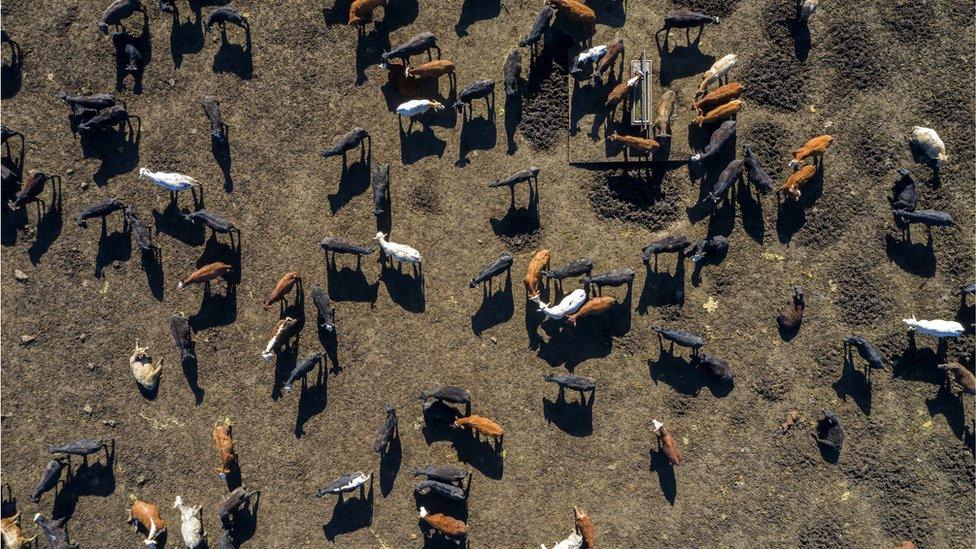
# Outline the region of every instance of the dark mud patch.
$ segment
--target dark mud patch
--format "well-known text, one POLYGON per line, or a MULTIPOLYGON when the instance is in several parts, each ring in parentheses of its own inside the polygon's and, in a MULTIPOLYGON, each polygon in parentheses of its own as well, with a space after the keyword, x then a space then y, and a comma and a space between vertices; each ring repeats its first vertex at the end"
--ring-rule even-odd
POLYGON ((601 218, 636 223, 654 231, 664 229, 678 218, 677 186, 671 184, 671 176, 665 176, 662 181, 656 182, 654 178, 649 178, 622 171, 599 172, 593 179, 590 186, 589 197, 592 208, 601 218))
POLYGON ((746 87, 746 98, 759 105, 782 111, 795 112, 807 102, 806 83, 808 70, 806 66, 791 55, 780 50, 775 50, 750 61, 742 75, 742 80, 746 87))
POLYGON ((976 8, 971 0, 941 0, 941 10, 950 21, 956 25, 965 27, 973 24, 976 17, 976 8))
POLYGON ((878 324, 879 319, 887 317, 890 311, 895 310, 891 298, 885 289, 887 285, 865 267, 865 266, 845 266, 838 275, 837 283, 838 289, 835 299, 835 305, 839 308, 842 319, 849 325, 853 327, 867 327, 878 324))
POLYGON ((767 401, 774 402, 784 400, 792 391, 795 372, 792 367, 787 366, 778 361, 767 365, 753 383, 753 389, 760 397, 767 401))
POLYGON ((739 0, 671 0, 676 8, 683 8, 713 16, 726 17, 733 13, 739 0))
POLYGON ((411 189, 408 194, 411 205, 420 210, 435 214, 441 212, 441 200, 435 185, 429 180, 425 180, 411 189))
POLYGON ((792 142, 793 138, 782 125, 769 121, 759 121, 737 129, 738 137, 743 145, 751 143, 753 152, 757 155, 763 168, 775 181, 779 181, 787 176, 787 161, 792 155, 792 151, 799 146, 792 142))
POLYGON ((805 549, 846 549, 855 547, 845 538, 845 534, 840 525, 843 521, 830 517, 815 517, 805 524, 798 537, 798 547, 805 549))
POLYGON ((936 16, 934 2, 919 2, 911 0, 894 0, 890 2, 882 2, 878 4, 884 22, 902 42, 919 42, 932 38, 935 34, 936 16))
POLYGON ((545 37, 545 46, 529 70, 528 89, 522 105, 522 119, 518 126, 519 130, 535 150, 549 150, 560 141, 567 130, 569 106, 569 95, 567 81, 568 72, 565 65, 572 40, 567 34, 551 30, 545 37))
POLYGON ((888 57, 874 37, 869 25, 865 21, 849 20, 837 20, 827 31, 824 56, 825 62, 834 72, 830 91, 836 99, 849 98, 853 92, 862 91, 883 86, 887 81, 889 66, 885 61, 888 57))

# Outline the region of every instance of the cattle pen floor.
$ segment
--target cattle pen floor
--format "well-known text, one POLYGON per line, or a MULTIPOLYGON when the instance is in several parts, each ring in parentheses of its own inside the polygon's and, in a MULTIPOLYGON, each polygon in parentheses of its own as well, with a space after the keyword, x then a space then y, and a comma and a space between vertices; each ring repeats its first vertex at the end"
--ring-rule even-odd
MULTIPOLYGON (((211 548, 221 532, 215 509, 229 486, 218 477, 210 431, 216 421, 231 420, 245 488, 261 491, 255 510, 237 529, 243 547, 439 547, 424 540, 417 504, 466 519, 470 547, 549 547, 572 531, 574 505, 591 515, 600 547, 887 548, 909 538, 924 549, 974 546, 974 402, 945 390, 937 363, 956 359, 973 369, 973 332, 940 345, 928 336, 909 337, 900 319, 915 316, 973 322, 972 300, 962 303, 956 289, 974 280, 974 7, 971 0, 879 0, 822 2, 807 27, 795 25, 793 0, 592 0, 598 16, 593 45, 624 37, 628 61, 644 50, 654 64, 654 98, 670 87, 679 93, 670 160, 686 159, 701 142, 688 105, 703 71, 728 52, 740 57, 730 76, 747 87, 734 148, 703 166, 675 162, 649 171, 568 166, 566 143, 571 99, 563 62, 581 49, 553 31, 547 34, 532 70, 524 47, 522 98, 508 101, 501 88, 504 55, 528 30, 541 4, 538 0, 396 0, 362 36, 345 24, 350 2, 232 2, 250 20, 250 29, 203 30, 215 1, 178 0, 174 18, 147 0, 148 26, 135 16, 126 25, 142 35, 148 63, 138 83, 128 75, 119 91, 112 42, 95 28, 106 2, 8 0, 2 3, 3 28, 22 46, 22 64, 11 68, 4 44, 2 123, 26 134, 22 173, 37 169, 63 177, 61 196, 14 212, 4 207, 0 249, 2 372, 2 482, 9 485, 29 537, 38 533, 33 514, 66 518, 72 540, 84 547, 135 547, 143 540, 124 523, 131 496, 156 503, 170 526, 166 547, 182 546, 174 497, 202 507, 211 548), (379 66, 380 53, 422 31, 435 32, 443 57, 456 62, 458 89, 485 77, 499 81, 493 112, 479 99, 468 116, 457 113, 446 79, 422 92, 448 106, 402 133, 392 109, 404 99, 379 66), (612 316, 580 320, 578 327, 541 319, 521 287, 527 263, 538 248, 551 249, 553 267, 587 255, 598 272, 628 266, 638 271, 632 287, 605 290, 622 304, 612 316), (699 205, 722 169, 749 142, 777 183, 786 179, 791 150, 825 131, 838 138, 798 204, 735 187, 732 202, 714 208, 699 205), (423 253, 422 280, 370 258, 326 261, 318 242, 331 234, 369 244, 377 231, 368 172, 381 162, 391 165, 391 214, 378 228, 423 253), (115 92, 140 119, 138 138, 92 141, 72 135, 61 92, 115 92), (505 428, 502 448, 425 424, 417 395, 437 382, 469 388, 473 410, 505 428), (240 246, 183 220, 195 205, 185 192, 175 199, 137 177, 139 167, 187 173, 203 183, 203 203, 241 228, 240 246), (52 445, 81 438, 115 439, 115 458, 74 459, 73 481, 35 503, 29 500, 52 445), (891 220, 889 194, 898 167, 908 167, 919 181, 919 208, 947 211, 957 224, 904 236, 891 220), (732 245, 722 261, 700 265, 662 255, 655 271, 641 265, 641 248, 665 234, 728 235, 732 245), (736 375, 732 389, 715 386, 689 363, 689 353, 659 348, 652 325, 692 330, 707 338, 706 352, 728 359, 736 375), (117 213, 84 229, 73 222, 83 207, 112 196, 134 207, 162 249, 160 265, 145 265, 117 213), (458 462, 473 472, 466 511, 413 493, 412 468, 458 462), (946 142, 949 158, 937 181, 931 169, 913 162, 905 143, 914 125, 934 127, 946 142), (672 30, 666 47, 654 37, 666 11, 684 6, 722 17, 699 36, 672 30), (837 412, 848 436, 837 464, 824 460, 810 435, 823 407, 837 412), (137 342, 164 362, 159 392, 149 399, 134 384, 127 361, 137 342), (842 340, 854 332, 877 343, 889 367, 864 377, 859 356, 845 362, 842 340), (178 290, 176 283, 200 265, 219 260, 232 264, 236 284, 178 290), (371 132, 371 155, 323 160, 319 152, 355 125, 371 132), (374 474, 365 498, 316 498, 312 493, 340 475, 357 471, 374 474), (300 336, 267 364, 260 355, 280 314, 304 315, 300 336), (796 337, 781 337, 774 319, 796 284, 807 293, 806 317, 796 337), (182 369, 167 320, 176 311, 190 316, 199 365, 182 369), (229 155, 216 154, 200 104, 202 94, 217 96, 229 129, 229 155), (563 401, 543 374, 570 372, 597 380, 595 399, 584 407, 570 390, 563 401), (396 406, 401 427, 398 448, 381 462, 372 445, 387 403, 396 406), (316 284, 328 289, 337 311, 335 345, 317 330, 310 291, 316 284), (265 310, 261 304, 282 273, 301 272, 305 298, 265 310), (490 294, 467 281, 504 250, 516 258, 510 279, 496 278, 490 294), (328 360, 289 396, 280 389, 295 362, 326 348, 328 360), (533 165, 541 168, 537 193, 489 188, 487 183, 533 165), (656 418, 673 432, 684 460, 673 469, 661 460, 650 424, 656 418), (802 419, 784 434, 781 425, 794 408, 802 419)), ((584 117, 575 136, 581 157, 603 160, 603 125, 584 117)), ((580 286, 574 277, 543 293, 550 302, 580 286)))

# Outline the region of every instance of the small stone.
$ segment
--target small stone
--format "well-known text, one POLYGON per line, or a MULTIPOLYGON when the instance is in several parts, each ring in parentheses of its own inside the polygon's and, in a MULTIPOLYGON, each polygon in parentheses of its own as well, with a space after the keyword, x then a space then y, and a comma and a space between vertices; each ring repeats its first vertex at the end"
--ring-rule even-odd
POLYGON ((170 87, 175 87, 175 79, 174 79, 170 78, 172 79, 167 80, 167 84, 168 83, 170 87))
POLYGON ((90 416, 93 412, 93 408, 90 404, 86 404, 83 408, 84 412, 90 416))
POLYGON ((141 486, 145 483, 146 479, 144 475, 138 475, 135 479, 136 484, 141 486))
POLYGON ((118 425, 116 420, 111 419, 109 420, 103 420, 103 425, 110 426, 108 427, 114 428, 118 425))
POLYGON ((26 282, 29 278, 29 276, 21 270, 17 269, 16 269, 14 273, 14 276, 16 280, 22 282, 26 282))
POLYGON ((86 336, 87 337, 85 333, 80 333, 77 337, 77 338, 80 342, 84 342, 86 340, 86 336))
POLYGON ((122 266, 122 262, 119 260, 115 260, 114 262, 113 260, 112 266, 116 269, 120 269, 122 266))
POLYGON ((82 191, 83 190, 87 190, 87 189, 89 186, 89 182, 87 181, 83 181, 81 184, 82 191))
POLYGON ((412 540, 416 540, 418 537, 416 533, 411 533, 409 537, 412 540))
POLYGON ((497 344, 497 338, 493 336, 490 339, 490 340, 493 344, 497 344))
POLYGON ((66 171, 66 175, 72 175, 75 171, 75 169, 73 168, 68 168, 66 171))
POLYGON ((29 345, 36 340, 36 336, 30 335, 22 335, 20 339, 21 343, 21 345, 25 346, 29 345))
POLYGON ((90 371, 94 371, 96 367, 96 366, 94 363, 90 362, 88 363, 87 364, 87 369, 90 371))
POLYGON ((610 464, 606 466, 607 470, 613 471, 616 469, 616 465, 614 464, 610 464))

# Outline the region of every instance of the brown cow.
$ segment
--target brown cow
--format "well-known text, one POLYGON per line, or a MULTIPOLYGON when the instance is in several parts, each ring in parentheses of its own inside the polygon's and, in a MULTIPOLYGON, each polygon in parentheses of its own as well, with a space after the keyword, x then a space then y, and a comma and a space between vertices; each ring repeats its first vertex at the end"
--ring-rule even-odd
POLYGON ((0 537, 2 540, 4 549, 21 549, 27 547, 32 546, 37 537, 36 535, 31 538, 26 538, 23 533, 20 522, 20 513, 4 518, 0 522, 0 537))
POLYGON ((569 315, 567 319, 570 324, 576 325, 578 318, 586 316, 600 314, 609 310, 615 306, 617 302, 614 297, 604 296, 599 297, 595 297, 583 304, 581 308, 574 313, 569 315))
POLYGON ((559 12, 564 13, 567 19, 586 25, 592 25, 596 23, 596 15, 594 11, 584 4, 575 0, 547 0, 547 4, 559 12))
POLYGON ((594 77, 597 83, 602 83, 602 77, 605 72, 611 71, 616 60, 624 52, 624 44, 622 38, 615 38, 615 40, 609 44, 605 53, 600 59, 594 72, 594 77))
POLYGON ((167 526, 167 522, 160 516, 158 507, 154 504, 138 500, 134 500, 130 508, 127 523, 136 525, 137 531, 141 527, 146 530, 146 539, 144 543, 151 547, 156 547, 156 538, 162 533, 166 531, 167 526))
POLYGON ((528 298, 532 298, 539 295, 539 285, 541 278, 541 272, 548 267, 551 257, 551 251, 544 249, 537 252, 530 261, 527 270, 524 282, 526 293, 528 298))
POLYGON ((692 103, 691 107, 699 113, 697 114, 703 114, 711 110, 732 100, 740 97, 744 90, 744 86, 740 83, 736 82, 732 82, 717 88, 698 100, 692 103))
POLYGON ((387 4, 387 0, 354 0, 350 6, 349 13, 349 17, 348 26, 356 25, 363 26, 372 21, 373 12, 376 8, 381 6, 386 8, 387 4))
POLYGON ((674 115, 676 100, 676 93, 672 90, 667 90, 662 95, 656 110, 656 115, 653 127, 653 132, 655 136, 660 135, 671 135, 671 121, 674 115))
POLYGON ((800 188, 808 182, 815 174, 817 170, 812 164, 805 164, 802 168, 792 173, 782 186, 780 191, 798 200, 801 195, 800 188))
POLYGON ((479 434, 495 439, 497 441, 503 437, 504 432, 501 426, 490 419, 481 416, 473 415, 459 418, 454 421, 453 426, 457 428, 467 428, 469 427, 479 434))
POLYGON ((741 100, 735 99, 715 108, 706 114, 696 116, 695 123, 701 127, 703 124, 717 122, 732 118, 736 114, 741 110, 745 103, 741 100))
POLYGON ((265 301, 263 305, 264 309, 268 309, 274 303, 283 299, 285 295, 289 293, 296 285, 301 283, 301 275, 297 272, 287 272, 276 284, 271 293, 265 301))
POLYGON ((215 423, 212 433, 212 438, 218 453, 218 457, 220 461, 220 465, 214 469, 223 480, 233 469, 237 467, 237 456, 231 434, 231 428, 228 421, 215 423))
POLYGON ((656 420, 652 420, 653 427, 658 436, 659 448, 664 454, 672 465, 676 466, 680 465, 681 459, 680 451, 669 430, 666 429, 663 424, 656 420))
POLYGON ((643 79, 643 73, 638 73, 629 79, 618 84, 609 92, 606 104, 607 108, 615 109, 618 104, 626 98, 630 89, 643 79))
POLYGON ((202 283, 209 286, 210 281, 220 277, 224 277, 232 271, 232 266, 228 264, 220 262, 215 262, 204 266, 194 271, 178 283, 178 288, 182 289, 188 285, 202 283))
POLYGON ((648 139, 634 136, 624 135, 620 135, 615 132, 609 137, 609 141, 622 143, 626 146, 631 148, 640 153, 646 155, 651 153, 660 147, 659 143, 653 139, 648 139))
POLYGON ((434 529, 444 535, 452 537, 461 537, 466 535, 468 528, 464 522, 455 518, 438 513, 431 514, 421 505, 418 516, 422 519, 434 529))
POLYGON ((812 138, 805 144, 794 152, 794 159, 788 164, 792 169, 796 170, 800 163, 804 160, 812 157, 820 161, 824 153, 831 145, 836 138, 826 134, 812 138))
POLYGON ((583 539, 585 549, 595 549, 595 527, 585 511, 577 507, 574 507, 574 513, 577 532, 583 539))
POLYGON ((961 386, 964 392, 971 395, 976 394, 976 376, 962 365, 957 362, 956 363, 942 364, 937 367, 946 372, 947 380, 951 379, 961 386))
POLYGON ((444 75, 453 75, 457 66, 452 61, 443 59, 436 59, 415 67, 411 67, 407 66, 405 70, 405 76, 408 78, 438 78, 444 75))

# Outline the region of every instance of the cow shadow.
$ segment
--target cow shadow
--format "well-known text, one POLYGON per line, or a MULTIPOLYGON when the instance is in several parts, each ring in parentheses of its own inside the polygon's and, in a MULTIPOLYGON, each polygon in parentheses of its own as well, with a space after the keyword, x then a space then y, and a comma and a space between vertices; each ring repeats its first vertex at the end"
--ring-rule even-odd
POLYGON ((154 220, 155 234, 164 233, 187 245, 195 247, 204 244, 206 240, 206 230, 203 225, 189 220, 185 216, 191 213, 190 209, 180 207, 177 200, 171 200, 162 212, 153 209, 152 213, 154 220))
POLYGON ((333 301, 343 301, 364 302, 375 304, 378 294, 379 281, 372 283, 368 283, 360 265, 360 260, 357 255, 357 265, 355 269, 344 266, 339 270, 335 256, 326 258, 327 276, 327 285, 329 296, 333 301))
POLYGON ((885 248, 888 259, 893 262, 901 269, 916 276, 930 278, 935 275, 937 267, 936 257, 934 252, 932 235, 929 231, 925 244, 911 241, 911 235, 906 232, 900 240, 890 234, 885 234, 885 248))
POLYGON ((136 130, 106 131, 81 135, 80 140, 83 157, 87 159, 98 159, 101 163, 92 177, 93 182, 99 186, 103 186, 113 177, 132 171, 139 165, 139 147, 141 136, 141 121, 136 130))
POLYGON ((858 370, 855 366, 853 356, 849 352, 845 354, 841 377, 832 384, 837 396, 845 402, 849 396, 866 416, 871 414, 873 395, 870 373, 872 368, 865 363, 864 370, 858 370))
MULTIPOLYGON (((592 114, 594 118, 590 129, 589 136, 594 142, 601 139, 600 131, 608 121, 611 113, 605 106, 606 97, 609 91, 609 82, 605 85, 592 84, 580 85, 580 80, 574 79, 571 103, 570 135, 575 136, 579 131, 579 123, 586 116, 592 114)), ((606 141, 606 147, 617 147, 616 143, 606 141)))
POLYGON ((221 28, 220 46, 213 59, 212 70, 216 73, 231 73, 246 81, 253 77, 253 62, 251 32, 249 27, 244 29, 245 37, 244 45, 229 43, 226 28, 221 28))
POLYGON ((593 405, 596 395, 592 393, 588 400, 582 396, 577 401, 569 402, 566 398, 564 389, 560 387, 558 397, 554 400, 547 397, 542 400, 544 415, 547 421, 571 436, 582 437, 592 434, 593 430, 593 405))
POLYGON ((223 294, 214 293, 210 287, 205 287, 198 312, 188 318, 189 323, 194 332, 220 326, 231 325, 237 318, 237 290, 236 285, 228 284, 223 294))
POLYGON ((360 529, 369 527, 372 523, 374 508, 374 491, 371 475, 369 488, 364 497, 345 497, 341 494, 336 496, 337 500, 329 522, 323 524, 323 534, 328 541, 334 542, 337 536, 350 533, 360 529))
POLYGON ((947 383, 940 385, 938 393, 925 401, 928 413, 933 417, 937 415, 941 415, 945 417, 947 424, 953 433, 958 439, 963 440, 966 434, 965 429, 966 423, 964 402, 967 397, 960 395, 953 394, 947 383))
MULTIPOLYGON (((22 86, 23 70, 23 52, 19 44, 12 40, 8 42, 5 42, 11 51, 9 64, 5 59, 0 67, 0 98, 5 99, 9 99, 15 96, 20 90, 22 86)), ((4 33, 6 37, 6 31, 4 33)))
POLYGON ((650 450, 650 470, 657 473, 662 493, 671 506, 674 506, 677 494, 677 484, 673 466, 668 459, 664 452, 659 450, 650 450))
POLYGON ((597 24, 603 25, 614 28, 619 28, 624 26, 626 19, 626 14, 627 0, 591 0, 586 4, 596 12, 597 20, 597 24))
POLYGON ((467 36, 469 27, 476 22, 488 20, 498 16, 501 12, 501 0, 464 0, 462 4, 458 21, 454 28, 459 37, 463 37, 467 36))
POLYGON ((383 22, 374 24, 372 29, 368 32, 361 32, 358 36, 356 51, 356 85, 360 86, 367 82, 368 78, 366 72, 369 67, 380 64, 382 60, 380 55, 391 48, 389 32, 384 20, 383 22))
POLYGON ((79 499, 86 496, 106 498, 114 494, 116 487, 116 478, 114 470, 115 456, 114 442, 104 463, 99 460, 90 461, 86 460, 76 467, 69 466, 61 488, 56 492, 53 504, 52 514, 53 518, 70 518, 74 513, 79 499))
POLYGON ((457 453, 458 460, 476 469, 487 477, 497 480, 502 478, 504 471, 504 461, 503 440, 493 442, 486 438, 480 438, 478 434, 472 430, 459 430, 454 432, 452 443, 457 453))
POLYGON ((655 40, 660 60, 658 73, 661 86, 669 86, 673 81, 703 73, 715 62, 715 56, 703 54, 699 47, 700 33, 699 38, 682 46, 676 44, 673 48, 669 48, 669 41, 666 37, 663 44, 659 41, 659 36, 655 34, 655 40))
POLYGON ((211 153, 221 172, 224 180, 223 184, 225 192, 232 192, 234 187, 231 169, 232 164, 232 160, 230 148, 230 128, 224 128, 225 139, 219 140, 211 134, 211 153))
POLYGON ((331 213, 335 214, 353 198, 363 193, 369 188, 370 182, 371 155, 367 156, 364 151, 362 159, 348 166, 343 164, 336 193, 328 195, 331 213))
POLYGON ((503 288, 496 292, 492 292, 492 279, 481 284, 483 296, 481 305, 476 313, 471 316, 471 325, 473 333, 478 336, 492 327, 506 322, 511 319, 514 313, 514 304, 511 271, 507 270, 503 288))
POLYGON ((563 366, 572 373, 576 366, 590 359, 606 357, 611 353, 613 345, 612 336, 612 327, 603 322, 589 323, 579 322, 574 328, 565 320, 547 320, 540 326, 547 335, 549 339, 541 339, 537 353, 538 357, 544 360, 551 366, 563 366))
POLYGON ((522 113, 523 101, 520 93, 514 96, 506 96, 504 110, 504 122, 507 148, 506 153, 511 156, 517 151, 518 147, 515 138, 516 131, 522 119, 522 113))
POLYGON ((231 244, 226 244, 220 241, 216 233, 211 233, 210 237, 205 241, 205 245, 200 257, 197 261, 197 268, 215 262, 222 262, 231 265, 232 271, 224 277, 229 285, 238 285, 243 275, 241 257, 241 240, 240 236, 236 241, 231 241, 231 244))
POLYGON ((425 309, 424 278, 422 272, 422 268, 415 270, 413 275, 407 274, 403 269, 402 265, 393 266, 391 262, 384 261, 381 265, 380 279, 385 285, 392 300, 406 310, 415 313, 422 313, 425 309))
POLYGON ((61 177, 52 175, 52 181, 48 182, 52 188, 52 195, 48 206, 40 210, 38 216, 35 228, 35 236, 27 251, 29 259, 32 265, 38 265, 41 259, 61 233, 63 226, 63 210, 61 177))
POLYGON ((295 438, 301 438, 305 433, 304 427, 307 422, 324 411, 328 403, 328 376, 323 359, 317 367, 313 384, 310 386, 307 381, 307 374, 301 381, 294 431, 295 438))
POLYGON ((123 220, 123 225, 121 230, 108 233, 106 220, 103 218, 97 252, 95 262, 95 277, 99 279, 103 277, 105 267, 111 265, 116 261, 124 262, 131 258, 132 249, 131 244, 131 228, 127 222, 123 220))
POLYGON ((391 440, 387 449, 380 454, 380 485, 381 493, 384 498, 390 495, 394 487, 395 481, 401 467, 403 453, 399 433, 391 440))
POLYGON ((762 244, 764 240, 765 224, 763 213, 762 195, 757 192, 753 193, 752 186, 747 181, 743 180, 738 184, 738 198, 740 215, 743 229, 756 243, 762 244))
POLYGON ((401 160, 405 165, 409 165, 429 156, 442 157, 446 148, 447 141, 437 137, 434 133, 430 125, 422 124, 422 129, 419 131, 414 131, 404 132, 401 126, 400 135, 400 144, 401 160))
POLYGON ((815 174, 803 188, 799 199, 783 198, 777 194, 778 212, 776 226, 778 236, 781 244, 787 244, 791 242, 792 238, 806 223, 805 210, 812 205, 822 193, 824 174, 822 165, 815 174))
POLYGON ((642 315, 646 315, 650 307, 656 307, 668 305, 683 305, 685 297, 685 259, 684 254, 679 254, 674 274, 667 271, 659 271, 656 266, 647 265, 645 280, 637 306, 637 312, 642 315))
POLYGON ((480 150, 490 150, 494 148, 497 141, 497 133, 494 108, 488 112, 487 117, 466 118, 462 119, 459 143, 459 157, 455 165, 461 167, 466 166, 470 161, 467 157, 471 151, 480 150))
POLYGON ((189 6, 192 16, 184 21, 180 21, 180 15, 178 5, 171 14, 172 20, 170 38, 170 51, 175 69, 179 69, 182 64, 184 56, 198 53, 202 50, 205 42, 200 6, 196 2, 190 1, 189 6))
POLYGON ((697 367, 694 361, 676 355, 671 351, 661 347, 657 361, 648 360, 648 370, 650 379, 656 384, 660 381, 666 384, 680 394, 696 396, 700 393, 702 388, 708 388, 712 395, 718 398, 722 398, 728 395, 734 387, 734 383, 727 383, 717 380, 697 367))
POLYGON ((913 381, 926 382, 935 385, 944 383, 945 373, 936 367, 940 364, 946 362, 947 346, 944 339, 940 339, 936 350, 929 348, 919 348, 913 332, 907 332, 908 345, 900 355, 892 357, 892 377, 913 381))
POLYGON ((489 218, 489 223, 496 236, 510 238, 534 233, 541 227, 538 207, 539 195, 537 186, 530 184, 528 202, 526 207, 516 207, 514 193, 512 193, 509 207, 504 216, 500 218, 489 218))

